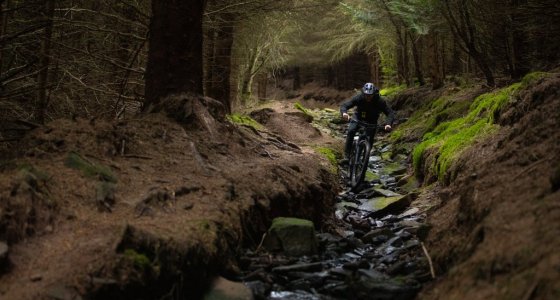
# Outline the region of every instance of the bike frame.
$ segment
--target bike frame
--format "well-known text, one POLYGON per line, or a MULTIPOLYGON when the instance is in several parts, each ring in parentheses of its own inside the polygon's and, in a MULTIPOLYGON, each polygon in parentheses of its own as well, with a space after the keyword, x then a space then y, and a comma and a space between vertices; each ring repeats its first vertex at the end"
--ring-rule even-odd
POLYGON ((363 181, 368 167, 371 148, 370 140, 374 136, 368 136, 366 129, 377 128, 377 124, 372 124, 356 120, 351 121, 358 123, 358 132, 354 139, 349 159, 348 168, 349 181, 352 190, 355 190, 363 181))

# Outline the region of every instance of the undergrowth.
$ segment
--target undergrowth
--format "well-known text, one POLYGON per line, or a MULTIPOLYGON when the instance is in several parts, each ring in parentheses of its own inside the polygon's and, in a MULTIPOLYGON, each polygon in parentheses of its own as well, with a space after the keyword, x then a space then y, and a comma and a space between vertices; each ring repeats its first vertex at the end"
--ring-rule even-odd
MULTIPOLYGON (((413 152, 413 163, 416 174, 434 174, 441 182, 447 179, 448 171, 461 152, 477 140, 496 131, 500 127, 494 123, 501 113, 506 104, 513 99, 519 90, 524 88, 536 80, 545 77, 547 73, 538 72, 529 74, 520 82, 498 90, 478 96, 470 106, 467 115, 439 124, 425 134, 420 144, 416 146, 413 152), (422 166, 426 160, 426 152, 431 149, 436 151, 435 158, 430 166, 422 166)), ((439 113, 443 112, 441 104, 446 99, 437 99, 427 111, 434 112, 435 117, 422 118, 426 113, 415 115, 409 122, 425 128, 430 128, 439 113)), ((403 131, 396 134, 393 139, 403 135, 403 131)))
POLYGON ((406 85, 404 84, 402 85, 389 86, 380 90, 380 95, 386 97, 390 97, 405 89, 406 87, 406 85))
POLYGON ((250 117, 249 116, 236 113, 233 114, 229 115, 228 114, 227 118, 231 123, 243 125, 251 127, 257 130, 262 130, 263 126, 255 120, 250 117))

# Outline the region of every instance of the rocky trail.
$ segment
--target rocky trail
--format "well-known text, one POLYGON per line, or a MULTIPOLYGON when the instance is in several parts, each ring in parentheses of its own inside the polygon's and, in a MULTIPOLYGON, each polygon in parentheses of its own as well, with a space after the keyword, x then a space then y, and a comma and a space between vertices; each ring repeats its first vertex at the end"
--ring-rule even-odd
MULTIPOLYGON (((288 234, 274 232, 275 224, 268 233, 281 237, 272 244, 267 236, 256 250, 247 249, 240 259, 241 274, 239 278, 250 290, 255 299, 364 299, 374 294, 377 299, 413 299, 424 283, 431 280, 434 276, 426 250, 420 239, 425 237, 429 228, 425 223, 426 215, 417 207, 409 207, 416 196, 414 187, 410 183, 410 176, 406 174, 409 164, 404 153, 393 155, 391 144, 382 137, 374 145, 365 182, 353 193, 346 185, 344 168, 340 168, 340 184, 343 191, 337 197, 333 232, 316 232, 314 237, 309 238, 309 230, 304 226, 290 230, 288 234), (303 249, 309 249, 305 255, 288 256, 293 253, 297 254, 303 249), (266 251, 271 248, 277 251, 266 251)), ((341 134, 345 126, 330 126, 341 134)), ((277 220, 289 224, 289 220, 277 220)))

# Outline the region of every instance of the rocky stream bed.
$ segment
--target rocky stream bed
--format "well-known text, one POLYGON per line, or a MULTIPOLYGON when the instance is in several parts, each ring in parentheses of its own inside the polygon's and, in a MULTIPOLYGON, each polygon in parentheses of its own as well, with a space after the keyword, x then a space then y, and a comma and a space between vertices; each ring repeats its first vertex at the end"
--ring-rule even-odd
MULTIPOLYGON (((354 193, 347 189, 338 196, 335 217, 337 226, 336 233, 315 233, 315 239, 308 242, 317 244, 308 247, 316 249, 312 255, 294 256, 266 251, 247 250, 241 259, 242 275, 241 279, 256 299, 413 299, 424 283, 432 279, 429 261, 421 240, 428 230, 428 226, 424 224, 425 215, 421 214, 419 209, 409 206, 415 195, 411 193, 410 182, 405 174, 407 163, 405 155, 396 155, 393 161, 390 157, 391 145, 379 141, 373 148, 366 182, 354 193)), ((341 170, 341 183, 344 187, 344 172, 341 170)), ((307 247, 301 244, 296 247, 307 247)), ((302 243, 300 238, 296 243, 302 243)))

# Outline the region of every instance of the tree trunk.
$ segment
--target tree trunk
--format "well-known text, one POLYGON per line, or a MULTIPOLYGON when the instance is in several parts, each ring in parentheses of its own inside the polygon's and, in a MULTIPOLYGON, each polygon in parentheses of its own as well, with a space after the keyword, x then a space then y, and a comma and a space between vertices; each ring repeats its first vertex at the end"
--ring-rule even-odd
MULTIPOLYGON (((5 36, 7 32, 8 16, 6 12, 4 11, 6 10, 10 7, 9 0, 0 3, 0 37, 4 37, 5 36)), ((0 39, 0 74, 4 73, 3 72, 4 50, 4 43, 3 39, 0 39)))
POLYGON ((264 72, 258 76, 258 96, 259 100, 266 100, 267 94, 268 77, 268 73, 264 72))
POLYGON ((511 37, 512 43, 511 47, 512 51, 512 68, 511 75, 513 79, 519 79, 527 73, 529 72, 530 68, 528 60, 527 43, 528 38, 526 33, 523 29, 523 27, 527 22, 526 18, 520 12, 520 6, 527 4, 527 0, 511 0, 511 24, 512 22, 511 31, 512 29, 511 37))
POLYGON ((372 82, 375 86, 380 88, 382 83, 381 82, 381 62, 379 52, 377 48, 373 51, 368 54, 370 69, 370 77, 372 82))
POLYGON ((48 77, 50 60, 51 44, 52 33, 53 29, 54 7, 55 5, 54 0, 46 0, 44 5, 45 5, 44 33, 42 42, 41 43, 41 51, 39 64, 40 68, 37 79, 37 85, 38 83, 36 101, 37 101, 36 114, 37 122, 44 125, 48 101, 48 97, 47 93, 48 87, 48 77))
POLYGON ((421 59, 418 47, 422 48, 421 47, 421 39, 420 37, 414 38, 414 37, 410 32, 408 35, 411 41, 412 45, 412 50, 415 68, 416 75, 418 82, 420 86, 424 86, 425 82, 423 74, 422 69, 421 59))
POLYGON ((219 18, 222 20, 219 27, 216 31, 214 46, 214 63, 210 66, 211 70, 211 87, 207 95, 221 102, 229 114, 231 111, 231 95, 230 91, 231 57, 233 41, 233 33, 235 18, 234 14, 228 13, 219 18))
POLYGON ((215 46, 216 38, 216 34, 215 25, 210 24, 206 30, 204 30, 203 49, 203 87, 204 95, 208 97, 212 87, 212 76, 213 66, 215 63, 215 58, 216 54, 215 52, 216 44, 215 46))
POLYGON ((442 87, 444 83, 444 78, 442 70, 441 63, 443 59, 440 56, 441 51, 440 50, 439 36, 436 33, 432 32, 427 35, 428 41, 429 57, 428 55, 429 63, 430 75, 432 83, 433 89, 437 89, 442 87))
POLYGON ((478 42, 478 38, 476 35, 477 31, 472 19, 469 7, 469 3, 461 0, 456 3, 460 6, 451 8, 451 1, 445 1, 445 5, 443 8, 443 14, 446 19, 455 38, 463 42, 461 46, 462 50, 466 52, 476 63, 484 75, 489 86, 494 86, 495 84, 493 73, 483 52, 478 50, 477 46, 478 42), (457 12, 458 17, 454 16, 457 12))
POLYGON ((205 2, 201 0, 175 0, 159 1, 153 0, 152 5, 152 17, 150 25, 150 32, 148 62, 146 72, 145 101, 143 109, 145 111, 158 104, 163 97, 175 94, 188 93, 202 96, 203 90, 202 81, 203 77, 202 58, 202 20, 205 2))
POLYGON ((292 90, 297 90, 301 88, 301 82, 300 71, 300 67, 296 66, 293 70, 293 83, 292 90))

